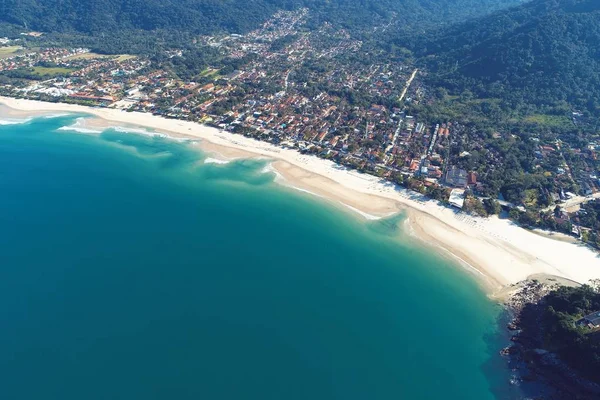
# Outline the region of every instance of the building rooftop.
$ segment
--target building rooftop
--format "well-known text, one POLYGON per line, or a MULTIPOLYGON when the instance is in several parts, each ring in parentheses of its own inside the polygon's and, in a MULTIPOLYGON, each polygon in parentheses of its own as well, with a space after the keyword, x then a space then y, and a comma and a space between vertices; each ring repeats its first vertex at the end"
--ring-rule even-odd
POLYGON ((595 326, 600 326, 600 312, 595 312, 593 313, 588 315, 583 318, 586 322, 590 323, 595 326))
POLYGON ((446 183, 452 186, 457 187, 463 187, 467 186, 467 173, 466 171, 455 166, 453 166, 447 171, 446 178, 446 183))
POLYGON ((464 195, 465 191, 461 189, 453 189, 450 195, 449 202, 451 205, 461 209, 463 208, 465 199, 464 200, 464 195))

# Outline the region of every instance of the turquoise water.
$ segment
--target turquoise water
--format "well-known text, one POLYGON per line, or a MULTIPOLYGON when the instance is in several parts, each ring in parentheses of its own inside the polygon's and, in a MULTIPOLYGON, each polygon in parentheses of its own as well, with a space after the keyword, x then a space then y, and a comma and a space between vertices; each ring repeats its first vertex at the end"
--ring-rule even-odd
POLYGON ((73 122, 73 117, 34 120, 25 124, 0 126, 0 399, 405 399, 509 399, 516 395, 508 384, 509 373, 497 351, 506 344, 499 321, 501 309, 489 301, 470 276, 446 260, 401 239, 394 219, 368 223, 302 194, 277 186, 261 161, 238 161, 226 165, 202 164, 203 155, 185 144, 108 130, 97 137, 56 130, 73 122))

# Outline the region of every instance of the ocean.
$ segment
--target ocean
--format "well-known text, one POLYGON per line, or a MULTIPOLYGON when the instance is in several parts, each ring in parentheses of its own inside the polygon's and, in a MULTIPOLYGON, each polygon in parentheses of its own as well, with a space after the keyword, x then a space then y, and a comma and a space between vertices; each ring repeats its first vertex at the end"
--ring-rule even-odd
POLYGON ((196 145, 109 129, 98 135, 60 130, 75 123, 76 116, 61 116, 0 125, 0 398, 10 400, 185 399, 370 399, 518 399, 518 387, 509 384, 510 370, 497 352, 508 344, 501 307, 489 300, 473 278, 453 261, 415 242, 402 231, 402 215, 371 222, 303 193, 276 184, 265 160, 239 160, 224 164, 208 162, 196 145))

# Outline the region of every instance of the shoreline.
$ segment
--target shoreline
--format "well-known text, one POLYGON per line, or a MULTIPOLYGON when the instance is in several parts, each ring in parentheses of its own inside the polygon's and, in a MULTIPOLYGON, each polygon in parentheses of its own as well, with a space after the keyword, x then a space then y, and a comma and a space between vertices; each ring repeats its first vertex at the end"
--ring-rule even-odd
POLYGON ((498 217, 484 218, 474 217, 442 205, 422 195, 397 186, 374 176, 347 169, 332 162, 225 131, 192 122, 165 118, 148 114, 110 109, 0 97, 0 104, 10 109, 21 118, 48 115, 84 114, 100 118, 81 128, 97 133, 109 127, 135 128, 144 127, 173 139, 199 139, 199 146, 205 153, 216 154, 225 159, 246 158, 265 158, 273 160, 270 166, 277 175, 276 182, 321 198, 349 212, 367 219, 383 218, 403 211, 407 213, 407 224, 410 235, 444 256, 450 255, 481 283, 492 297, 503 289, 539 274, 556 276, 581 283, 600 277, 600 257, 584 245, 567 242, 526 230, 498 217))

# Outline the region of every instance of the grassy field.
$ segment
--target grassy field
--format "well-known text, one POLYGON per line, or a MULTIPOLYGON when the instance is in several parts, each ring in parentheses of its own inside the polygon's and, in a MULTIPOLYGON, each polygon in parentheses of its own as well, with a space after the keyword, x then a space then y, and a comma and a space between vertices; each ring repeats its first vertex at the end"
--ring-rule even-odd
POLYGON ((110 57, 110 56, 98 54, 97 53, 87 52, 89 53, 78 54, 67 57, 63 60, 69 61, 67 60, 82 60, 102 58, 106 58, 110 57))
POLYGON ((217 69, 207 68, 199 74, 200 79, 201 78, 206 77, 213 80, 216 80, 220 78, 219 71, 221 70, 217 69))
POLYGON ((44 78, 49 78, 61 75, 67 75, 73 71, 73 69, 60 67, 53 67, 51 68, 38 66, 33 68, 33 74, 37 75, 44 78))
POLYGON ((5 47, 0 47, 0 58, 8 57, 13 55, 23 49, 22 48, 21 46, 7 46, 5 47))
POLYGON ((123 55, 118 55, 116 59, 117 62, 121 62, 136 58, 137 57, 133 55, 121 54, 123 55))
POLYGON ((492 104, 499 104, 501 101, 501 99, 497 98, 483 98, 479 99, 475 99, 474 98, 473 103, 478 104, 484 103, 484 102, 492 104))
POLYGON ((136 56, 124 54, 120 55, 111 55, 99 54, 91 52, 87 52, 89 53, 78 54, 71 56, 65 58, 65 60, 78 60, 101 59, 114 59, 119 62, 125 61, 136 57, 136 56))
POLYGON ((551 127, 558 127, 572 124, 571 120, 566 116, 549 115, 539 114, 536 114, 525 117, 523 121, 527 123, 546 126, 551 127))

